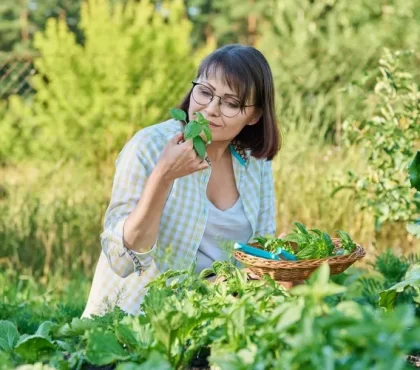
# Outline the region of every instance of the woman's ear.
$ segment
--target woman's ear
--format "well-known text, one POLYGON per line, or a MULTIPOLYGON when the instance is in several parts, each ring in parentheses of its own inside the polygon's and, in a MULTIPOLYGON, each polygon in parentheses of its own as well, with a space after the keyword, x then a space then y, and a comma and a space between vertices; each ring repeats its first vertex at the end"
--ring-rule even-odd
POLYGON ((261 118, 263 113, 262 109, 258 108, 259 109, 256 109, 250 121, 247 125, 251 125, 250 126, 254 125, 259 122, 259 121, 261 118))

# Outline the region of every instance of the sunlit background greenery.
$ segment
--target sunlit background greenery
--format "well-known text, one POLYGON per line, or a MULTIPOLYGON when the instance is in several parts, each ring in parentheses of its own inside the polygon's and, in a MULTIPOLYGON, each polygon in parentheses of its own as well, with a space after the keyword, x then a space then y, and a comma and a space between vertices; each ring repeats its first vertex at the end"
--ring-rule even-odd
MULTIPOLYGON (((362 140, 350 140, 357 124, 382 114, 392 97, 382 98, 377 82, 393 84, 390 77, 380 71, 380 58, 392 59, 385 50, 415 50, 411 55, 387 69, 402 68, 412 74, 410 82, 417 87, 420 38, 420 4, 414 0, 361 0, 345 1, 323 0, 176 0, 172 1, 72 0, 2 0, 0 7, 0 244, 1 291, 6 300, 53 302, 69 301, 83 307, 100 250, 99 238, 104 213, 109 200, 115 159, 125 142, 139 129, 169 118, 168 109, 177 105, 187 91, 200 59, 220 45, 238 42, 256 46, 269 59, 275 78, 277 113, 284 135, 284 145, 274 164, 278 217, 278 232, 290 231, 294 220, 333 233, 338 228, 346 231, 368 250, 367 264, 377 254, 390 248, 397 256, 418 251, 419 242, 407 233, 404 225, 418 213, 414 202, 410 208, 401 208, 398 193, 395 207, 386 207, 381 201, 384 192, 374 190, 376 201, 365 204, 359 198, 367 199, 373 183, 362 179, 385 176, 394 170, 407 180, 406 164, 419 140, 419 126, 400 126, 402 135, 409 134, 409 146, 397 166, 372 176, 368 154, 362 140), (356 190, 346 189, 333 195, 334 189, 343 184, 356 190), (359 175, 348 176, 350 170, 359 175)), ((390 186, 405 186, 404 197, 415 197, 405 181, 390 186)), ((381 146, 380 134, 373 142, 381 146)))

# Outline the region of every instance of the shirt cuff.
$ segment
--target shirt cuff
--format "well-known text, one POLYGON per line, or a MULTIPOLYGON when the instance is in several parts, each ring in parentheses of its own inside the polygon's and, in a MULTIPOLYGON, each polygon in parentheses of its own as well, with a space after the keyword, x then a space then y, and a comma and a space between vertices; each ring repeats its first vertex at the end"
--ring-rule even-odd
POLYGON ((117 268, 117 270, 121 270, 121 275, 126 276, 133 272, 137 272, 139 276, 153 263, 153 252, 155 249, 157 244, 156 242, 148 252, 137 252, 130 249, 125 246, 123 240, 123 230, 126 219, 125 217, 118 222, 113 230, 105 230, 101 235, 103 244, 108 246, 112 244, 115 250, 107 250, 105 253, 111 265, 117 268), (122 265, 126 265, 126 268, 118 268, 122 265), (132 266, 127 266, 128 262, 132 266))

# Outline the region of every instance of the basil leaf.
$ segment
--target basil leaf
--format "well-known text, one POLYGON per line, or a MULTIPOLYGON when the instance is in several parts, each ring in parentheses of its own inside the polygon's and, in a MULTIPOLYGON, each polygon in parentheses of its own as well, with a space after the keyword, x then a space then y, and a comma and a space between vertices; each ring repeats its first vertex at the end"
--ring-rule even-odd
POLYGON ((193 145, 197 153, 200 158, 204 159, 206 154, 206 148, 205 144, 203 140, 200 136, 197 136, 193 138, 193 145))
POLYGON ((300 232, 304 234, 309 235, 309 233, 306 228, 303 224, 298 222, 294 222, 294 224, 300 232))
POLYGON ((206 125, 202 127, 204 132, 206 136, 207 142, 207 144, 210 144, 212 140, 212 134, 210 129, 208 125, 206 125))
POLYGON ((175 119, 181 121, 185 121, 187 117, 186 113, 182 110, 177 108, 173 108, 169 110, 171 116, 175 119))
POLYGON ((308 237, 307 239, 306 235, 299 233, 291 233, 293 234, 289 234, 282 238, 283 241, 286 242, 293 242, 299 245, 302 244, 304 244, 308 242, 308 237))
POLYGON ((192 139, 200 134, 202 130, 202 128, 198 122, 196 121, 190 121, 185 128, 184 134, 184 138, 185 140, 192 139))
POLYGON ((205 125, 209 123, 209 121, 204 118, 204 117, 200 112, 196 112, 195 114, 197 118, 197 120, 201 125, 205 125))
POLYGON ((323 232, 322 235, 323 240, 325 243, 327 247, 328 254, 325 257, 331 256, 334 250, 334 245, 331 238, 327 233, 323 232))

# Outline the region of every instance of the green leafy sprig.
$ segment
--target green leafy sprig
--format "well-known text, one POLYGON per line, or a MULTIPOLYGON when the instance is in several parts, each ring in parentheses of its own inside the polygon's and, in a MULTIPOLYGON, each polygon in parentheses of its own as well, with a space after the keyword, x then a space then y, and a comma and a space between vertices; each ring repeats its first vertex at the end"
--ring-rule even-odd
POLYGON ((341 230, 337 230, 340 241, 340 248, 335 248, 331 238, 327 233, 317 229, 312 229, 308 230, 304 225, 298 222, 293 223, 296 227, 293 233, 287 234, 284 238, 270 237, 256 237, 255 241, 260 245, 262 249, 274 253, 280 247, 288 252, 294 254, 299 260, 317 259, 330 257, 340 255, 346 255, 351 253, 355 250, 356 245, 352 240, 348 233, 341 230), (296 247, 291 246, 295 244, 296 247))
POLYGON ((184 140, 192 139, 194 148, 200 158, 204 159, 206 151, 206 145, 211 143, 212 137, 211 131, 209 127, 209 121, 205 119, 203 115, 199 112, 194 113, 198 119, 186 122, 187 117, 186 113, 182 110, 178 108, 174 108, 169 111, 172 117, 177 120, 181 121, 185 123, 184 140), (206 144, 200 135, 203 131, 205 135, 207 140, 206 144))

